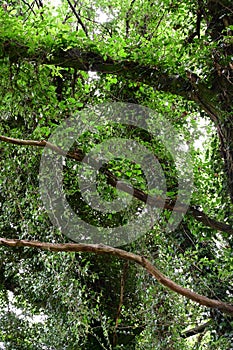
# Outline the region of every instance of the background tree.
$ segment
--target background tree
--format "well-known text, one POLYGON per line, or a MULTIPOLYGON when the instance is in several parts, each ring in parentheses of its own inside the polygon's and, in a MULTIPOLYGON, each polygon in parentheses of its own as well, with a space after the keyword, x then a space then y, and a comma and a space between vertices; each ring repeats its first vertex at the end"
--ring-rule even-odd
MULTIPOLYGON (((68 243, 69 239, 52 226, 39 195, 38 176, 42 148, 30 147, 14 139, 40 141, 47 140, 60 123, 86 107, 106 101, 110 102, 119 101, 139 104, 155 110, 166 118, 190 145, 194 167, 195 187, 188 212, 175 232, 166 233, 164 227, 176 200, 177 180, 173 162, 152 136, 126 126, 102 129, 98 134, 84 134, 71 151, 73 158, 66 159, 64 174, 64 186, 69 203, 92 223, 102 220, 101 224, 112 227, 129 218, 117 215, 100 217, 82 202, 74 167, 95 144, 116 135, 138 140, 153 151, 159 160, 167 180, 169 194, 161 218, 147 234, 123 249, 146 257, 168 276, 180 284, 210 298, 232 303, 233 240, 232 223, 233 186, 232 53, 233 8, 231 2, 226 0, 186 1, 134 1, 106 2, 101 0, 84 2, 65 1, 55 9, 40 1, 14 1, 1 4, 0 14, 1 102, 1 143, 0 222, 2 243, 7 244, 6 239, 23 239, 62 243, 68 243), (200 131, 201 120, 205 122, 205 138, 204 149, 197 150, 191 143, 200 131)), ((112 256, 73 252, 59 253, 19 247, 11 248, 2 246, 0 258, 1 304, 1 339, 7 349, 113 349, 196 349, 228 349, 232 347, 232 318, 217 309, 203 308, 178 295, 168 292, 139 267, 112 256), (42 317, 39 322, 35 322, 35 315, 42 317), (191 342, 190 335, 198 334, 191 342), (16 308, 20 309, 23 315, 19 315, 16 308)), ((99 190, 105 199, 115 199, 114 176, 129 180, 134 188, 135 203, 131 214, 140 209, 148 193, 141 169, 125 160, 116 160, 109 163, 98 179, 99 190)))

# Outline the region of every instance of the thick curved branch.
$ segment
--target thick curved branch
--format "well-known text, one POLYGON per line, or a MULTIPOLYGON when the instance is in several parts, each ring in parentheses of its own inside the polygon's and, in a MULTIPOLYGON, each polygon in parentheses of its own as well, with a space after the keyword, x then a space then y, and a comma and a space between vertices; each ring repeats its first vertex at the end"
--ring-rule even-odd
MULTIPOLYGON (((109 170, 103 170, 103 173, 106 175, 108 183, 113 186, 124 192, 131 194, 133 193, 133 197, 149 205, 169 210, 183 213, 187 213, 193 216, 197 221, 201 222, 205 225, 219 231, 228 233, 233 235, 233 228, 229 225, 222 222, 217 221, 209 217, 203 212, 195 208, 190 206, 187 212, 187 208, 181 203, 175 206, 176 202, 170 200, 169 198, 165 199, 160 196, 153 196, 149 195, 142 191, 128 184, 118 180, 116 176, 112 174, 109 170)), ((99 169, 101 168, 99 162, 93 159, 86 157, 84 153, 80 150, 76 150, 75 152, 71 153, 67 153, 57 146, 45 140, 40 141, 34 140, 28 140, 18 139, 0 135, 0 140, 9 143, 17 145, 30 146, 43 147, 41 148, 47 147, 52 150, 59 154, 78 161, 84 161, 93 166, 94 168, 99 169)))
POLYGON ((41 64, 46 64, 58 66, 66 68, 70 67, 79 70, 86 71, 90 71, 109 74, 114 74, 139 82, 145 83, 153 87, 158 90, 180 95, 188 99, 192 99, 192 86, 189 79, 185 79, 178 75, 169 75, 162 67, 156 66, 146 66, 132 60, 115 60, 110 57, 105 57, 94 48, 86 49, 77 48, 63 49, 59 47, 53 47, 52 52, 50 52, 52 48, 42 49, 37 48, 36 52, 30 52, 28 44, 14 40, 4 38, 2 41, 0 36, 0 50, 3 54, 2 57, 8 57, 12 63, 24 60, 32 62, 38 62, 41 64))
POLYGON ((116 256, 122 259, 134 262, 138 264, 144 268, 149 273, 161 284, 171 290, 199 304, 210 308, 214 308, 233 316, 233 305, 231 305, 221 301, 212 299, 209 298, 194 292, 177 284, 163 274, 145 258, 142 256, 113 247, 100 244, 73 244, 75 243, 59 244, 49 243, 37 241, 20 240, 16 239, 10 239, 0 238, 0 244, 9 247, 27 247, 34 248, 56 252, 87 252, 97 254, 106 254, 116 256))
POLYGON ((157 66, 145 66, 133 61, 122 60, 116 61, 109 56, 105 61, 101 54, 94 52, 87 52, 74 48, 66 51, 58 50, 58 53, 52 56, 47 63, 57 65, 63 67, 70 67, 86 71, 91 71, 109 74, 115 74, 128 79, 147 84, 158 90, 175 94, 176 95, 180 95, 190 100, 192 87, 188 79, 185 79, 178 75, 170 75, 166 73, 160 68, 157 66))

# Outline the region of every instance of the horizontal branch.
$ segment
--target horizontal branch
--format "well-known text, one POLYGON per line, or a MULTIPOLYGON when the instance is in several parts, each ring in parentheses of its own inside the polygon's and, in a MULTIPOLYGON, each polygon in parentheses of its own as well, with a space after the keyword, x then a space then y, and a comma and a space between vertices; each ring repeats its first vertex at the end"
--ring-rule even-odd
MULTIPOLYGON (((190 206, 187 212, 187 207, 180 203, 178 206, 177 203, 168 198, 165 199, 160 196, 153 196, 149 195, 142 191, 128 184, 118 180, 109 170, 103 170, 103 173, 106 175, 108 183, 113 186, 126 193, 133 194, 133 198, 134 197, 146 204, 160 208, 172 211, 183 213, 187 213, 193 216, 196 220, 213 229, 231 234, 233 234, 233 228, 229 225, 218 221, 209 217, 203 212, 195 208, 190 206)), ((0 140, 9 143, 17 145, 30 146, 43 147, 41 148, 47 147, 52 150, 59 154, 78 161, 83 161, 87 162, 97 169, 101 168, 98 161, 90 158, 85 158, 85 154, 80 150, 76 150, 72 153, 63 151, 61 148, 45 140, 40 141, 34 140, 28 140, 18 139, 0 135, 0 140)))
POLYGON ((108 56, 106 57, 97 51, 99 50, 93 46, 93 43, 90 44, 90 48, 81 48, 75 47, 67 49, 65 48, 56 47, 56 42, 54 42, 52 48, 48 47, 40 50, 39 48, 33 53, 29 48, 29 44, 12 39, 1 41, 0 37, 0 51, 3 53, 1 58, 8 57, 12 63, 22 62, 23 61, 36 62, 40 64, 44 64, 53 65, 66 68, 73 68, 77 70, 97 72, 107 74, 114 74, 138 82, 142 82, 151 86, 157 90, 167 92, 185 97, 187 99, 193 99, 191 98, 193 88, 188 78, 186 79, 177 74, 170 74, 166 72, 166 69, 157 65, 144 65, 136 61, 123 59, 115 60, 108 56))
POLYGON ((198 209, 195 208, 191 206, 190 207, 187 213, 191 214, 195 219, 205 225, 218 231, 227 233, 232 234, 233 232, 233 227, 232 227, 229 225, 211 218, 203 212, 198 209))
POLYGON ((52 150, 59 154, 66 156, 66 152, 65 152, 60 148, 53 144, 45 140, 40 141, 34 140, 26 140, 13 138, 1 135, 0 136, 0 140, 5 142, 17 145, 34 146, 39 147, 43 147, 41 148, 47 147, 52 150))
POLYGON ((162 273, 145 258, 142 256, 113 247, 100 244, 76 244, 74 243, 58 244, 36 241, 21 240, 15 239, 10 239, 0 238, 0 244, 9 247, 27 247, 34 248, 56 252, 87 252, 97 254, 105 254, 119 257, 119 258, 134 262, 138 264, 144 268, 149 273, 161 284, 174 292, 179 294, 199 304, 210 308, 214 308, 233 316, 233 305, 228 304, 224 302, 217 300, 211 299, 202 295, 201 295, 179 285, 167 277, 162 273))
POLYGON ((208 321, 203 324, 197 326, 191 329, 186 330, 183 332, 182 332, 181 336, 182 338, 186 338, 202 333, 211 325, 212 321, 213 320, 210 320, 208 321))
POLYGON ((190 95, 187 94, 192 91, 192 86, 188 79, 185 79, 178 75, 173 75, 167 73, 157 66, 152 67, 151 65, 146 66, 134 61, 124 60, 116 61, 109 57, 105 60, 100 53, 84 51, 82 50, 73 48, 66 51, 60 50, 51 57, 47 63, 63 67, 70 67, 85 71, 91 71, 108 74, 115 74, 129 79, 147 84, 161 91, 167 92, 182 96, 186 98, 190 95))

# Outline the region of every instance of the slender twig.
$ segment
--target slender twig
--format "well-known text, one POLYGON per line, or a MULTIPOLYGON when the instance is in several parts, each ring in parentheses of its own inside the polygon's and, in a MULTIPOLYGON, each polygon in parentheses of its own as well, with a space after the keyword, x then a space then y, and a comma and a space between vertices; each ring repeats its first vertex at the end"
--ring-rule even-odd
POLYGON ((123 271, 121 276, 120 293, 120 298, 118 307, 117 312, 115 323, 113 338, 113 346, 116 346, 117 342, 117 330, 119 323, 119 321, 123 304, 124 299, 125 283, 127 275, 127 271, 129 266, 129 262, 128 261, 124 264, 123 271))
POLYGON ((38 7, 39 8, 43 8, 43 4, 41 0, 35 0, 38 7))
POLYGON ((36 14, 33 8, 33 4, 34 2, 31 4, 30 4, 24 0, 21 1, 24 3, 27 7, 28 5, 28 11, 30 9, 35 16, 36 14))
POLYGON ((126 12, 126 16, 125 20, 126 24, 126 37, 128 37, 129 31, 129 26, 130 28, 129 21, 130 23, 130 18, 129 18, 132 11, 133 6, 135 2, 135 0, 132 0, 129 7, 128 11, 126 12))
POLYGON ((67 0, 68 3, 73 13, 77 19, 79 24, 80 24, 86 36, 87 38, 88 36, 88 32, 81 18, 76 11, 75 7, 73 5, 70 0, 67 0))

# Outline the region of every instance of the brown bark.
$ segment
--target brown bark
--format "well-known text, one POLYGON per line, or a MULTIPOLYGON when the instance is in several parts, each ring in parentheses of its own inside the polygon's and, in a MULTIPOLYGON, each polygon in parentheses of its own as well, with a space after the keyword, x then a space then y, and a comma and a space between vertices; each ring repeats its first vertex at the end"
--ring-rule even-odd
POLYGON ((49 243, 37 241, 31 241, 14 239, 10 239, 0 238, 0 244, 9 247, 28 247, 51 251, 56 252, 86 252, 98 254, 106 254, 116 256, 122 259, 128 260, 136 263, 143 267, 149 273, 154 277, 155 277, 158 282, 174 292, 175 292, 199 304, 210 308, 214 308, 233 316, 233 305, 228 304, 224 302, 217 300, 211 299, 202 295, 201 295, 179 285, 167 277, 163 274, 145 258, 142 256, 129 252, 123 250, 100 244, 73 244, 75 243, 59 244, 49 243))
MULTIPOLYGON (((133 193, 133 196, 139 200, 149 205, 169 210, 173 210, 177 212, 186 213, 187 209, 182 203, 175 207, 175 202, 170 200, 169 198, 165 199, 159 196, 154 196, 149 195, 144 192, 125 183, 123 181, 119 182, 116 176, 114 176, 110 171, 106 170, 103 172, 106 176, 109 184, 117 188, 122 191, 130 194, 133 193)), ((67 153, 57 146, 49 142, 44 140, 40 141, 34 140, 27 140, 17 139, 1 135, 0 136, 0 140, 9 143, 13 144, 26 146, 47 147, 59 154, 78 161, 85 161, 85 154, 80 150, 76 150, 75 153, 67 153)), ((233 228, 229 225, 222 222, 217 221, 209 217, 203 212, 196 208, 189 206, 188 213, 194 217, 197 221, 201 222, 205 225, 219 231, 228 233, 233 235, 233 228)), ((92 166, 99 170, 100 167, 97 161, 89 158, 88 160, 89 164, 91 162, 92 166)))

